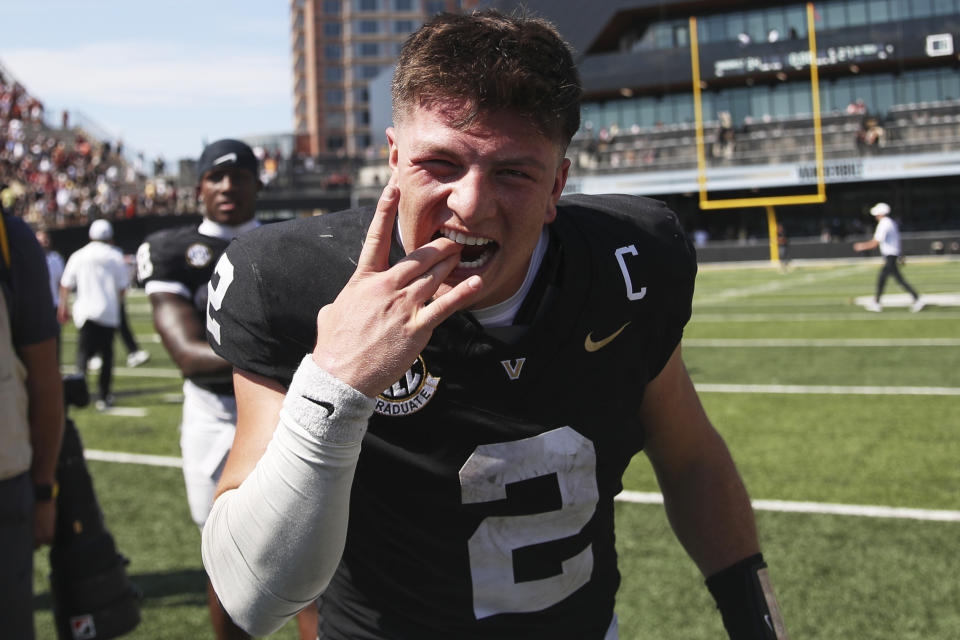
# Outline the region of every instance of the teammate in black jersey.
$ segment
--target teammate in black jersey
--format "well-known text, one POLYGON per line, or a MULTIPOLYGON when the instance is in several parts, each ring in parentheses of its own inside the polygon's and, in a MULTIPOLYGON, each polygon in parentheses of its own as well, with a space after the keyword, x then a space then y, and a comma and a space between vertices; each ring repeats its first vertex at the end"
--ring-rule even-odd
POLYGON ((268 634, 321 592, 319 636, 325 639, 618 638, 614 602, 619 581, 614 540, 614 500, 631 457, 643 448, 657 473, 674 530, 708 581, 732 639, 786 638, 759 548, 749 500, 725 445, 706 417, 681 360, 679 345, 691 308, 696 259, 675 215, 658 202, 630 196, 561 196, 569 167, 564 151, 579 125, 580 84, 571 54, 551 25, 537 19, 482 12, 467 16, 440 15, 413 35, 402 50, 393 82, 394 127, 387 130, 392 178, 375 207, 268 226, 237 239, 222 257, 210 282, 208 334, 214 349, 234 364, 239 416, 236 438, 203 534, 203 557, 214 586, 234 620, 254 634, 268 634))
MULTIPOLYGON (((200 225, 175 228, 151 234, 137 251, 138 276, 144 286, 152 307, 154 324, 166 348, 184 376, 184 402, 180 441, 187 494, 192 518, 202 528, 211 508, 217 482, 233 440, 236 421, 236 407, 231 374, 233 367, 210 348, 205 331, 208 283, 218 259, 233 238, 258 226, 255 216, 256 197, 261 187, 257 160, 251 148, 240 140, 224 139, 207 145, 199 159, 197 195, 203 206, 204 218, 200 225)), ((249 637, 226 616, 211 587, 208 594, 211 619, 217 638, 249 637)), ((315 626, 316 615, 305 614, 307 626, 315 626)))

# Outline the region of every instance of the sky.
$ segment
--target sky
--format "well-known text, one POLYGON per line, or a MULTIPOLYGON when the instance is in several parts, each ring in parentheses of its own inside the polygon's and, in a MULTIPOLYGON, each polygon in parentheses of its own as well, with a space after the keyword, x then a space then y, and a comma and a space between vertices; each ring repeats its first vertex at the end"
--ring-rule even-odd
POLYGON ((59 124, 63 109, 91 121, 112 140, 122 139, 126 149, 152 160, 160 155, 169 163, 199 156, 204 143, 221 138, 292 132, 293 124, 289 0, 165 0, 159 4, 131 0, 2 0, 3 29, 0 33, 0 65, 45 105, 48 122, 59 124))

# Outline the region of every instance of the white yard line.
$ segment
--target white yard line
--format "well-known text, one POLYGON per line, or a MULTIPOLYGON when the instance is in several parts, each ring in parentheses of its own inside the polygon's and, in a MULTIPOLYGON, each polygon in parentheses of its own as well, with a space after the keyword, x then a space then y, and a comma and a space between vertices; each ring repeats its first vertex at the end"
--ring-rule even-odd
MULTIPOLYGON (((162 341, 158 333, 139 333, 135 335, 137 342, 142 343, 147 342, 161 345, 162 341)), ((65 342, 77 342, 77 334, 72 332, 68 334, 64 335, 63 334, 61 339, 65 342)))
MULTIPOLYGON (((752 504, 755 510, 781 512, 883 518, 891 518, 932 521, 960 522, 960 511, 952 510, 937 510, 866 505, 853 505, 830 503, 784 501, 776 500, 753 500, 752 504)), ((619 501, 640 504, 663 504, 662 494, 649 492, 622 491, 615 499, 619 501)))
MULTIPOLYGON (((119 375, 130 377, 171 378, 181 378, 182 374, 179 370, 174 368, 146 367, 139 367, 135 368, 114 366, 113 371, 114 376, 119 375)), ((61 373, 66 374, 71 374, 76 373, 76 367, 73 365, 61 365, 61 373)), ((89 374, 94 376, 99 375, 99 371, 90 371, 89 374)))
POLYGON ((960 346, 960 338, 866 338, 862 339, 852 338, 812 338, 808 339, 772 338, 725 338, 721 339, 683 339, 683 347, 737 348, 768 347, 776 348, 783 347, 947 347, 960 346))
MULTIPOLYGON (((871 505, 850 505, 830 503, 800 502, 773 500, 755 500, 751 503, 756 510, 767 511, 883 518, 894 518, 918 520, 960 522, 960 511, 891 507, 871 505)), ((85 450, 85 457, 90 460, 161 467, 182 468, 182 459, 177 457, 139 454, 96 450, 85 450)), ((625 491, 615 496, 618 501, 642 504, 663 504, 663 498, 660 493, 625 491)))
POLYGON ((739 314, 719 313, 698 313, 695 309, 691 320, 691 324, 710 322, 714 323, 727 322, 802 322, 827 321, 831 322, 852 321, 857 323, 883 321, 908 321, 913 322, 952 319, 960 319, 960 313, 951 311, 931 313, 922 312, 913 314, 900 311, 895 311, 880 313, 872 313, 857 309, 852 309, 848 312, 824 313, 743 313, 739 314))
POLYGON ((182 458, 176 457, 128 453, 88 449, 84 451, 86 459, 91 460, 132 464, 137 464, 150 466, 182 468, 182 458))
POLYGON ((142 418, 148 416, 148 411, 146 408, 130 407, 119 407, 113 406, 102 411, 102 414, 120 417, 133 417, 142 418))
POLYGON ((698 392, 717 393, 752 393, 775 394, 817 394, 840 395, 914 395, 937 396, 960 396, 960 387, 925 387, 903 386, 851 386, 829 385, 780 385, 706 383, 695 383, 695 387, 698 392))

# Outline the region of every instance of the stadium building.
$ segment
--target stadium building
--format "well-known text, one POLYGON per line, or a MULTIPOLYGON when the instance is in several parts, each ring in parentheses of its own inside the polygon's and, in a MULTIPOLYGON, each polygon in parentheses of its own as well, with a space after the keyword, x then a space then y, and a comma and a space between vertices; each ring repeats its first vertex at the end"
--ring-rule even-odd
MULTIPOLYGON (((764 205, 796 199, 810 202, 775 207, 774 214, 792 239, 820 246, 873 230, 868 208, 879 199, 889 202, 905 233, 907 253, 949 252, 956 241, 957 208, 960 197, 960 0, 824 0, 815 4, 711 1, 606 0, 588 4, 567 0, 527 0, 521 4, 554 22, 576 51, 586 93, 582 127, 568 154, 574 161, 567 192, 620 192, 647 195, 667 201, 697 237, 766 246, 770 217, 764 205), (749 200, 744 207, 702 209, 700 201, 749 200)), ((522 3, 496 0, 492 5, 509 11, 522 3)))
POLYGON ((294 120, 296 151, 315 157, 329 153, 360 157, 371 144, 368 83, 374 78, 391 67, 405 38, 423 23, 426 18, 441 11, 457 11, 477 5, 477 0, 291 0, 291 35, 294 90, 294 120))

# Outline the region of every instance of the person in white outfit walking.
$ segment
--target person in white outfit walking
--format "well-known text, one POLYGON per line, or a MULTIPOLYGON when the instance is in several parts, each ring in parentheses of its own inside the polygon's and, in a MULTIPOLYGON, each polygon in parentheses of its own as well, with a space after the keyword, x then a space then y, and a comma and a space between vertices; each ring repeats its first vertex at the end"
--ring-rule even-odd
POLYGON ((120 325, 121 303, 126 290, 130 284, 130 272, 125 263, 121 252, 112 245, 113 229, 109 221, 98 218, 91 225, 89 231, 90 242, 69 256, 60 281, 60 294, 58 308, 58 320, 63 324, 69 319, 68 306, 71 290, 76 292, 72 313, 73 320, 78 329, 78 340, 76 362, 77 371, 82 374, 86 372, 89 359, 95 354, 101 355, 102 363, 98 382, 99 398, 94 405, 101 411, 113 405, 113 396, 111 392, 114 332, 120 325))
POLYGON ((877 280, 875 297, 873 301, 865 306, 868 311, 877 312, 882 311, 881 298, 888 278, 892 276, 913 298, 913 303, 910 309, 913 313, 923 309, 925 305, 916 291, 905 279, 901 273, 898 264, 901 253, 901 243, 898 225, 890 216, 891 208, 886 202, 880 202, 871 207, 870 212, 878 221, 873 238, 867 241, 858 242, 853 245, 854 250, 858 252, 867 251, 879 247, 884 263, 877 280))

